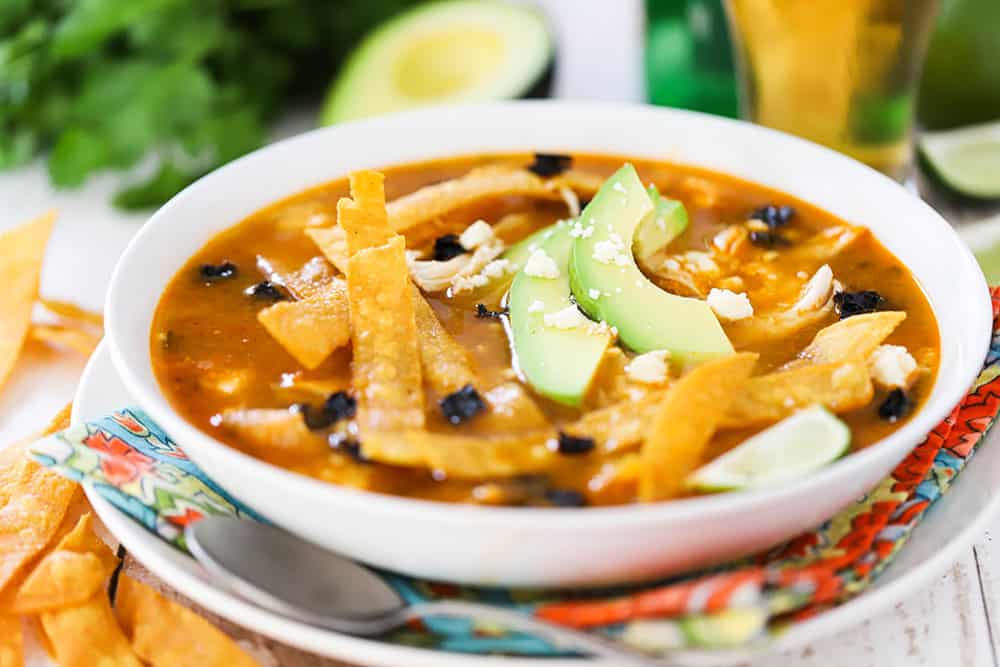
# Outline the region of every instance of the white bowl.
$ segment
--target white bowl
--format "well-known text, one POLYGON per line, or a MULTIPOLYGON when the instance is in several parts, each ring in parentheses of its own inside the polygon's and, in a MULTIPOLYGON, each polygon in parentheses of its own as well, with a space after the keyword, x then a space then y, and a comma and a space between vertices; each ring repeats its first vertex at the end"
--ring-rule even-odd
POLYGON ((459 583, 512 586, 574 586, 624 582, 660 576, 765 549, 823 521, 873 487, 950 411, 971 385, 987 351, 991 319, 990 301, 984 278, 972 255, 945 221, 928 206, 883 175, 825 148, 761 127, 696 113, 627 105, 555 102, 519 102, 431 109, 321 129, 269 146, 207 175, 168 202, 143 226, 117 264, 107 302, 107 332, 114 363, 130 393, 208 475, 249 506, 302 537, 370 564, 416 576, 459 583), (151 321, 162 290, 189 257, 217 233, 276 200, 359 169, 461 154, 532 151, 612 153, 700 166, 773 187, 810 202, 850 222, 866 226, 910 268, 925 291, 937 317, 942 341, 940 370, 930 398, 918 414, 891 436, 802 480, 772 490, 714 495, 653 504, 575 510, 483 507, 435 503, 352 490, 303 477, 242 454, 197 429, 174 412, 154 378, 150 354, 151 321))

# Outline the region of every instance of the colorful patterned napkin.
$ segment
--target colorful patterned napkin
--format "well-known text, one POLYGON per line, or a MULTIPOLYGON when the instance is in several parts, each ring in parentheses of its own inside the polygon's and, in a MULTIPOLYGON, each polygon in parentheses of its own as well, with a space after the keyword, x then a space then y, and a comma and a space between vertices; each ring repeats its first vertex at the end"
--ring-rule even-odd
MULTIPOLYGON (((992 291, 994 328, 990 351, 975 385, 959 406, 874 490, 822 525, 764 554, 705 572, 638 586, 594 592, 536 591, 470 588, 381 573, 409 602, 456 597, 510 607, 562 624, 588 629, 653 652, 681 648, 725 648, 763 641, 784 628, 859 595, 889 565, 932 504, 944 494, 976 450, 1000 409, 1000 287, 992 291)), ((129 408, 95 421, 76 426, 35 443, 30 450, 38 461, 96 490, 116 507, 177 548, 185 551, 183 527, 207 514, 224 514, 262 520, 253 511, 225 493, 188 460, 179 447, 138 408, 129 408)), ((555 656, 561 653, 540 639, 467 620, 430 618, 380 640, 447 651, 555 656)))

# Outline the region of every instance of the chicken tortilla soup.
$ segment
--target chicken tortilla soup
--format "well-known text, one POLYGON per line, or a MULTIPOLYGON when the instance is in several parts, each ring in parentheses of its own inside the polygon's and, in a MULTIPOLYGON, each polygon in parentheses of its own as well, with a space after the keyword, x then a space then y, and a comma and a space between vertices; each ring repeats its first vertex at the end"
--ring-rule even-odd
POLYGON ((939 356, 938 331, 932 310, 912 274, 869 232, 782 193, 724 175, 665 163, 608 156, 536 154, 465 157, 358 172, 271 205, 210 240, 169 283, 157 308, 150 340, 155 373, 172 406, 203 431, 254 457, 330 483, 423 499, 496 505, 579 507, 657 501, 698 494, 777 485, 801 477, 890 434, 919 409, 933 387, 939 356))

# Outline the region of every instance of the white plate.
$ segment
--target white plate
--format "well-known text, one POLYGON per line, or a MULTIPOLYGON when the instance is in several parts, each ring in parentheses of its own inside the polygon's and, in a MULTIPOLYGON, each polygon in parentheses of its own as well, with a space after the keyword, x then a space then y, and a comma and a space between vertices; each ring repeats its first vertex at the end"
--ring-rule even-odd
MULTIPOLYGON (((410 667, 470 667, 502 664, 514 667, 564 667, 605 664, 582 660, 505 658, 446 653, 345 636, 299 623, 258 608, 209 582, 196 562, 159 539, 96 494, 88 491, 89 500, 106 526, 139 561, 164 582, 206 608, 246 628, 313 653, 366 665, 410 667)), ((1000 441, 1000 430, 991 432, 953 489, 929 513, 891 567, 867 593, 835 609, 794 627, 771 643, 770 650, 788 651, 855 625, 918 591, 937 575, 941 574, 982 531, 1000 503, 1000 441)), ((72 418, 74 423, 106 415, 113 410, 134 404, 114 369, 105 344, 101 345, 86 366, 74 404, 72 418)), ((673 665, 683 666, 729 665, 749 659, 748 652, 730 653, 708 652, 686 652, 674 656, 673 665)))

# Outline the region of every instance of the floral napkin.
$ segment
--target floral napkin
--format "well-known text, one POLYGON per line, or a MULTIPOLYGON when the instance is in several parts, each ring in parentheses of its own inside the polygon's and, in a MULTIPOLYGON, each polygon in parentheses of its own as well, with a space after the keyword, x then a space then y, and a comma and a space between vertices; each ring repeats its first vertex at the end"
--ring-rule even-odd
MULTIPOLYGON (((653 652, 681 648, 723 648, 761 642, 791 624, 804 620, 861 594, 892 561, 930 507, 945 493, 981 443, 1000 409, 1000 287, 992 291, 994 330, 988 357, 970 393, 885 480, 854 504, 820 526, 763 554, 702 573, 613 590, 571 592, 483 589, 420 580, 385 572, 381 573, 408 602, 457 597, 514 608, 554 622, 591 630, 653 652)), ((141 525, 184 552, 183 527, 207 514, 223 514, 263 520, 207 478, 157 425, 138 408, 129 408, 42 439, 30 448, 36 460, 92 488, 141 525)), ((555 656, 559 650, 536 638, 469 620, 429 618, 379 640, 446 651, 555 656)))

